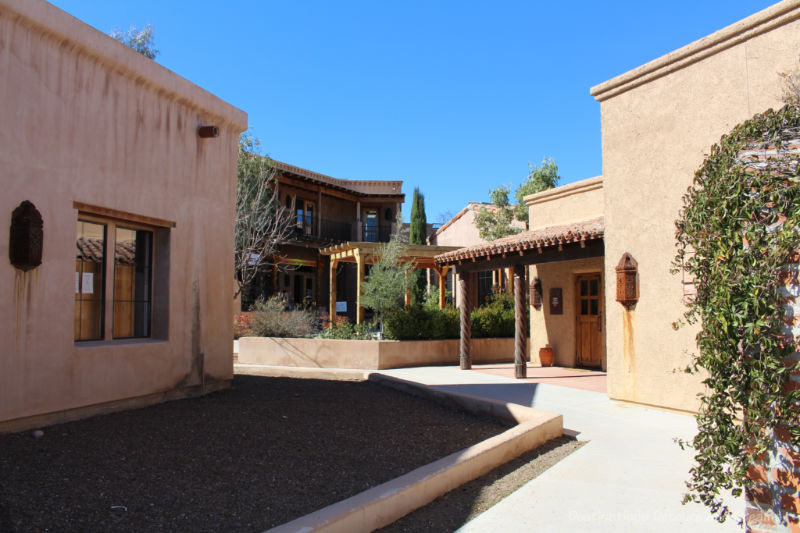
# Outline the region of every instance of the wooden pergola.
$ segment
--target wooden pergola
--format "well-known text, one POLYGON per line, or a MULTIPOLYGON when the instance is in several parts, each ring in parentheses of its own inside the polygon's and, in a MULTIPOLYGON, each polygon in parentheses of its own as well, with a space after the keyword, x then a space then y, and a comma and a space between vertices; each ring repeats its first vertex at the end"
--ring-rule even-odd
MULTIPOLYGON (((330 309, 330 317, 336 317, 336 271, 339 262, 348 262, 357 264, 357 284, 356 288, 357 300, 357 323, 361 324, 364 319, 364 309, 361 304, 362 283, 365 275, 365 266, 373 263, 377 260, 383 243, 365 242, 348 242, 322 249, 319 253, 330 257, 330 280, 329 287, 330 309)), ((445 246, 407 245, 401 259, 414 265, 415 269, 427 268, 435 271, 439 278, 439 304, 442 309, 445 304, 445 278, 448 272, 452 267, 448 265, 440 266, 435 261, 435 257, 445 253, 455 251, 457 247, 445 246)), ((405 299, 406 306, 410 304, 410 294, 406 294, 405 299)))
POLYGON ((436 257, 435 262, 440 269, 455 267, 461 299, 460 314, 460 369, 471 369, 471 315, 474 299, 470 293, 471 279, 477 272, 505 268, 513 268, 514 275, 513 288, 515 303, 515 376, 519 378, 527 377, 527 356, 528 326, 525 293, 527 288, 526 277, 527 266, 551 262, 564 261, 604 256, 604 221, 601 217, 583 222, 528 231, 486 243, 445 253, 436 257))

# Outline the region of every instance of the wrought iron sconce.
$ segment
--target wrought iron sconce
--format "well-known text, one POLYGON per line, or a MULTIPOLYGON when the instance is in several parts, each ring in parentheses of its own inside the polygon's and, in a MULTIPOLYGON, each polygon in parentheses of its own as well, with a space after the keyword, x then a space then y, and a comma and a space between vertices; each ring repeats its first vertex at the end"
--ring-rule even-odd
POLYGON ((533 281, 530 286, 530 299, 531 303, 536 310, 540 310, 542 306, 542 294, 543 294, 541 281, 537 276, 533 281))
POLYGON ((627 310, 631 310, 637 304, 639 297, 638 274, 638 264, 634 258, 628 253, 624 253, 621 258, 616 268, 616 300, 624 306, 627 310))
POLYGON ((219 136, 219 131, 218 127, 214 126, 200 126, 198 129, 198 133, 199 137, 204 138, 215 138, 219 136))
POLYGON ((31 201, 25 200, 12 212, 9 243, 9 260, 14 267, 23 271, 27 271, 37 267, 42 264, 43 234, 43 218, 31 201))

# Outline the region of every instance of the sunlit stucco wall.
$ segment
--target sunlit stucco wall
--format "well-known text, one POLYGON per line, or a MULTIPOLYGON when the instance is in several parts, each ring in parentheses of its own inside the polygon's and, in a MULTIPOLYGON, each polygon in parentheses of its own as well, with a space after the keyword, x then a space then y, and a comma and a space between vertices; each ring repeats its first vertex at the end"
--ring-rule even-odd
POLYGON ((712 144, 737 124, 766 109, 780 105, 781 73, 797 68, 800 43, 800 1, 780 3, 672 53, 593 88, 591 92, 601 104, 604 185, 605 189, 605 266, 608 390, 610 397, 688 410, 696 410, 701 377, 683 373, 693 351, 695 330, 688 327, 675 332, 671 326, 684 312, 682 278, 669 272, 675 252, 675 220, 681 206, 681 198, 712 144), (637 307, 629 312, 615 301, 615 267, 625 251, 639 261, 640 297, 637 307))
POLYGON ((7 224, 14 208, 24 200, 31 200, 42 214, 44 232, 43 265, 25 274, 9 265, 7 237, 0 240, 0 321, 0 428, 9 421, 50 414, 199 387, 223 386, 232 376, 233 230, 237 139, 247 122, 246 114, 45 2, 37 0, 0 0, 0 166, 3 176, 0 209, 7 224), (156 245, 156 253, 168 266, 153 273, 158 301, 169 305, 154 314, 155 339, 116 341, 74 342, 76 226, 79 213, 74 202, 175 223, 166 231, 168 246, 156 245), (199 139, 197 127, 203 125, 219 126, 219 138, 199 139))

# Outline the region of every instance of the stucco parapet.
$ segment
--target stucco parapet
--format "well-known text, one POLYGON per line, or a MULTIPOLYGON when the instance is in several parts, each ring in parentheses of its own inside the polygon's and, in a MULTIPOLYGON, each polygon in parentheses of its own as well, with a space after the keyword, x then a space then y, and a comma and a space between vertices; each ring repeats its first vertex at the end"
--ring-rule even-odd
POLYGON ((196 108, 216 117, 226 123, 241 131, 247 128, 247 114, 154 61, 145 57, 56 7, 42 0, 0 0, 0 14, 17 20, 43 36, 60 41, 65 49, 73 48, 72 53, 82 52, 102 63, 124 76, 138 83, 162 91, 187 107, 196 108))
POLYGON ((525 196, 523 200, 529 206, 543 203, 603 188, 603 176, 598 176, 558 187, 537 193, 525 196))
POLYGON ((603 101, 694 63, 740 43, 800 18, 800 0, 785 0, 729 26, 632 70, 591 88, 590 93, 598 101, 603 101))

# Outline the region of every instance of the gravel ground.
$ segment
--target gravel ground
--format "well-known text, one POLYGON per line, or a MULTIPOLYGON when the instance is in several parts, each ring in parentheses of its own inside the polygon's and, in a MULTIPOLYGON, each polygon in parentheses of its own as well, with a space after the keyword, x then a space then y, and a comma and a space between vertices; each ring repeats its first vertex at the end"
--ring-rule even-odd
POLYGON ((442 496, 428 505, 415 511, 386 527, 377 531, 381 533, 409 533, 452 532, 479 515, 529 481, 533 479, 556 463, 582 446, 585 442, 566 437, 562 437, 547 442, 535 450, 528 452, 480 477, 442 496))
POLYGON ((32 432, 0 435, 0 531, 260 531, 288 521, 355 494, 446 455, 502 432, 506 428, 491 419, 483 419, 372 383, 290 379, 237 375, 231 389, 195 399, 176 401, 133 411, 122 412, 45 428, 43 437, 35 438, 32 432))

